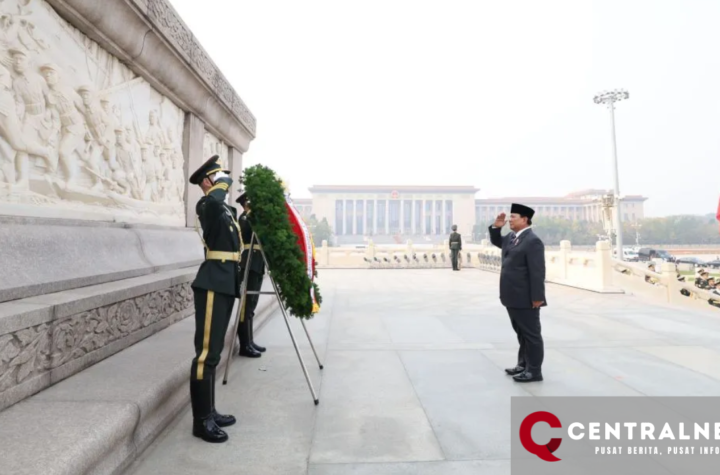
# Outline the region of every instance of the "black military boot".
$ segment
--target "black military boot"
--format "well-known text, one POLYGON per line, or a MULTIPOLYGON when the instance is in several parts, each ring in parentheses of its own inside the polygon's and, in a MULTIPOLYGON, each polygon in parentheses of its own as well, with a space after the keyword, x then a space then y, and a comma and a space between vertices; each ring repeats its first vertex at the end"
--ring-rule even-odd
POLYGON ((249 336, 250 346, 257 351, 261 353, 265 352, 266 348, 256 344, 254 341, 254 315, 250 318, 249 327, 249 336))
POLYGON ((238 355, 253 358, 261 357, 261 353, 256 350, 251 344, 251 329, 252 327, 250 319, 246 316, 244 321, 240 322, 238 333, 239 340, 240 342, 238 355))
POLYGON ((191 391, 191 403, 193 415, 193 436, 198 437, 208 442, 217 443, 221 443, 228 440, 227 434, 219 428, 212 414, 212 407, 211 400, 212 396, 211 387, 211 379, 199 380, 191 380, 190 393, 191 391))
POLYGON ((218 413, 215 408, 215 369, 213 369, 211 375, 211 392, 211 413, 216 423, 220 427, 225 427, 230 426, 236 423, 236 418, 232 415, 223 415, 218 413))

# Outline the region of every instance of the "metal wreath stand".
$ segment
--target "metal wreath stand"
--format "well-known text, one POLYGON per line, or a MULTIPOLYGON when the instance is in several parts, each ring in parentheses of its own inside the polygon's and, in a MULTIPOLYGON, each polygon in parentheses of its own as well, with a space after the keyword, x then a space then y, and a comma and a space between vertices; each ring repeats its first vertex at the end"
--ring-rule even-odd
MULTIPOLYGON (((223 382, 223 385, 227 384, 230 365, 232 360, 233 351, 240 320, 244 315, 243 311, 245 304, 247 295, 275 295, 281 310, 294 347, 307 382, 315 405, 320 403, 313 386, 290 325, 287 311, 280 296, 278 288, 259 239, 253 231, 249 249, 248 259, 245 267, 244 276, 241 285, 241 295, 239 304, 232 338, 229 346, 223 382), (273 286, 274 291, 247 291, 247 284, 251 260, 256 241, 258 246, 257 250, 261 253, 268 275, 273 286)), ((320 369, 322 370, 323 366, 314 347, 313 343, 303 319, 300 319, 304 330, 316 359, 320 369)))

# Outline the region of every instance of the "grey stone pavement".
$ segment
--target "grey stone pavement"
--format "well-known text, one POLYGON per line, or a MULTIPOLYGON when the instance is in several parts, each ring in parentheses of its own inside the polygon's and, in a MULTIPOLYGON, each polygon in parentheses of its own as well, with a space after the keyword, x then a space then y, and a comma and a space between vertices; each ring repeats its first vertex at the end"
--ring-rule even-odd
POLYGON ((126 473, 131 474, 254 474, 323 475, 418 474, 423 475, 510 474, 510 396, 642 396, 720 395, 720 312, 684 310, 625 295, 603 295, 548 283, 547 292, 549 306, 540 312, 546 349, 542 383, 516 384, 502 369, 514 365, 518 346, 505 310, 498 301, 498 274, 467 268, 460 272, 429 270, 322 270, 319 283, 325 300, 321 313, 306 324, 326 369, 319 370, 299 321, 290 321, 321 403, 314 405, 280 311, 275 313, 255 339, 269 349, 261 359, 234 358, 228 386, 217 385, 218 409, 237 416, 239 423, 226 429, 231 440, 223 444, 209 444, 191 436, 191 415, 189 409, 170 426, 126 473))

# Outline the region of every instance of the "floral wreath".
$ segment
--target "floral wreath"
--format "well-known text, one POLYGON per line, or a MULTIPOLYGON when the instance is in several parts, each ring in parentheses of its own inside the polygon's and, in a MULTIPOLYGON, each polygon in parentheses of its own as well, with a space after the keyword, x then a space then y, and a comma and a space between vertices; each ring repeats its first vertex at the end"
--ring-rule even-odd
MULTIPOLYGON (((298 243, 298 236, 293 228, 283 184, 271 168, 260 165, 256 165, 246 169, 239 181, 243 184, 251 209, 247 215, 247 219, 260 240, 268 262, 269 270, 278 287, 278 291, 286 309, 297 317, 309 319, 317 312, 322 301, 319 288, 308 273, 303 252, 298 243)), ((313 266, 312 277, 317 277, 317 272, 313 266)))

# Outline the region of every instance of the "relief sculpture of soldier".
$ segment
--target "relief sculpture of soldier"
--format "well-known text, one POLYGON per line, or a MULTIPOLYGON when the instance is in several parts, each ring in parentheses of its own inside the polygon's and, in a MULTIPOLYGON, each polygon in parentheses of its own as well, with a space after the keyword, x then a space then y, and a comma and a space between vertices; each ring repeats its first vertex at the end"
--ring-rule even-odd
MULTIPOLYGON (((53 122, 60 126, 56 133, 60 134, 59 147, 59 163, 68 187, 74 185, 77 178, 78 171, 75 165, 75 154, 81 155, 84 148, 85 125, 81 112, 83 108, 82 98, 70 87, 60 83, 60 69, 57 65, 50 63, 39 67, 49 89, 48 96, 48 103, 55 119, 53 122)), ((101 184, 98 179, 95 184, 95 188, 102 188, 101 184)))

